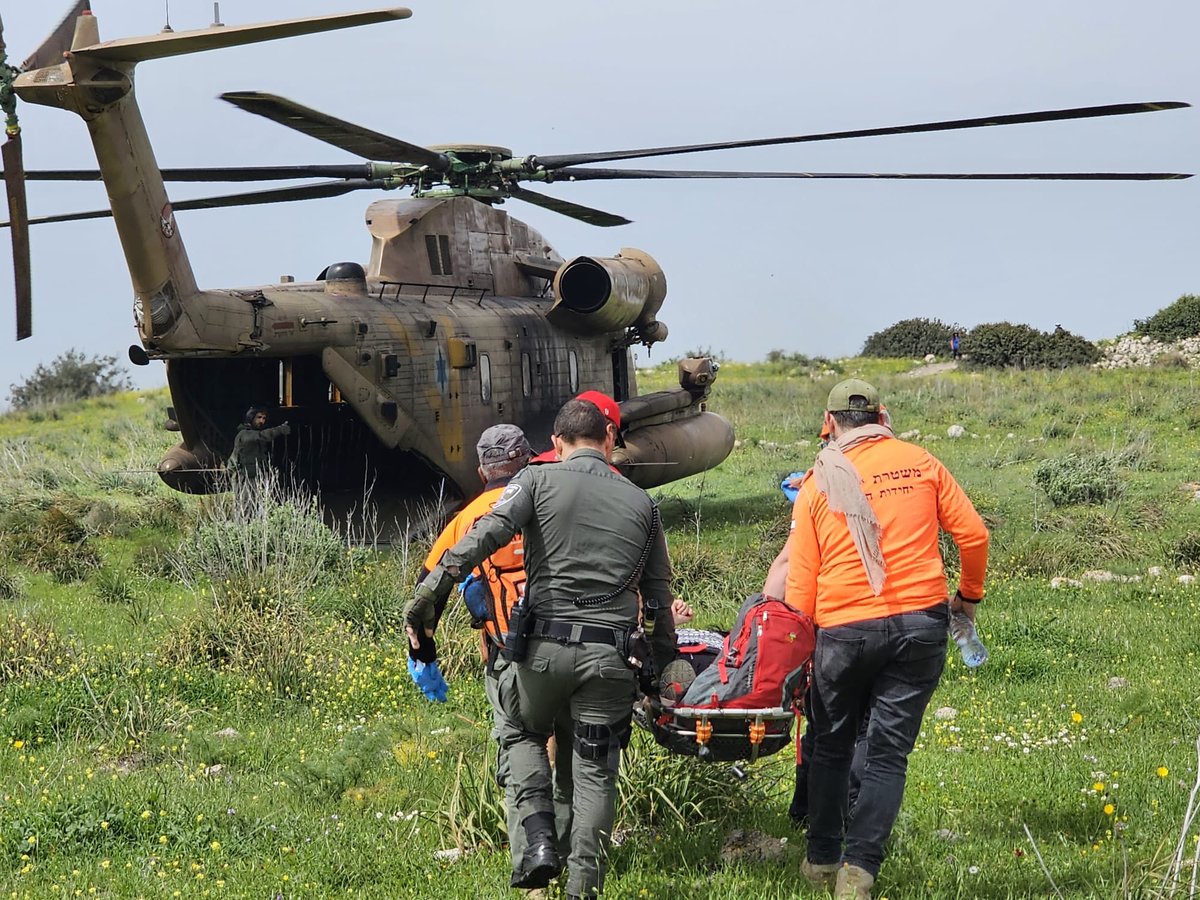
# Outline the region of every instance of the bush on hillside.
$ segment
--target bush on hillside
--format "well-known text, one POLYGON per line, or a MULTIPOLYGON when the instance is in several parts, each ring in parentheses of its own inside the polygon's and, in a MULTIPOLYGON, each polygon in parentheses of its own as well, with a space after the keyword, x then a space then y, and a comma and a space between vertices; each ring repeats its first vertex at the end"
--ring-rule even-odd
POLYGON ((1160 310, 1149 318, 1134 320, 1134 331, 1139 334, 1147 335, 1158 341, 1168 342, 1184 338, 1200 335, 1200 295, 1186 294, 1181 296, 1172 304, 1160 310))
POLYGON ((994 368, 1062 368, 1092 364, 1101 358, 1102 352, 1091 342, 1060 327, 1048 334, 1027 325, 1002 322, 981 325, 971 330, 962 341, 962 350, 973 365, 994 368))
POLYGON ((914 318, 901 321, 868 337, 860 355, 864 356, 890 358, 924 357, 929 354, 947 355, 951 337, 956 332, 963 336, 965 330, 957 325, 948 325, 936 319, 914 318))
POLYGON ((1106 453, 1072 454, 1043 461, 1034 472, 1034 481, 1047 495, 1054 506, 1103 503, 1121 496, 1125 487, 1121 477, 1121 470, 1129 465, 1129 460, 1121 454, 1106 453))
POLYGON ((119 368, 115 356, 88 356, 72 348, 47 365, 39 364, 33 374, 20 383, 10 386, 9 402, 16 410, 26 410, 109 394, 130 389, 132 384, 123 369, 119 368))
POLYGON ((806 373, 822 373, 829 372, 840 374, 844 369, 839 363, 822 356, 810 357, 804 354, 796 352, 789 352, 779 349, 772 349, 766 354, 765 363, 777 371, 794 374, 806 373))

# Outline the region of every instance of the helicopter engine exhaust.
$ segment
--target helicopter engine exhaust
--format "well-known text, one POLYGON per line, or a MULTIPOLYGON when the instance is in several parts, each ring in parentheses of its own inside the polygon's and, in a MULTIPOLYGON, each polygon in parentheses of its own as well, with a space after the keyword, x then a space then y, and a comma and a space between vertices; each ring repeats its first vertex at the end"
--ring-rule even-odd
POLYGON ((578 257, 563 264, 554 276, 553 287, 556 301, 546 317, 556 325, 583 334, 610 333, 633 326, 642 342, 651 343, 666 339, 667 328, 655 318, 666 296, 666 279, 661 267, 648 253, 632 248, 623 248, 616 257, 578 257))

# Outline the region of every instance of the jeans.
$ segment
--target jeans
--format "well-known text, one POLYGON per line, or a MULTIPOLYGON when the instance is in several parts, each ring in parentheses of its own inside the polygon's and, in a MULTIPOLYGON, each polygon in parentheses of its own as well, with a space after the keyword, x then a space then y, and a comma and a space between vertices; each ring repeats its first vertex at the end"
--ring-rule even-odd
POLYGON ((848 862, 876 875, 884 858, 884 847, 900 809, 906 779, 907 759, 918 736, 924 712, 943 671, 947 650, 948 606, 942 602, 930 609, 820 629, 815 648, 812 720, 817 735, 809 776, 810 812, 807 859, 814 864, 848 862), (865 766, 853 815, 847 820, 847 791, 855 740, 864 715, 869 716, 865 742, 865 766))

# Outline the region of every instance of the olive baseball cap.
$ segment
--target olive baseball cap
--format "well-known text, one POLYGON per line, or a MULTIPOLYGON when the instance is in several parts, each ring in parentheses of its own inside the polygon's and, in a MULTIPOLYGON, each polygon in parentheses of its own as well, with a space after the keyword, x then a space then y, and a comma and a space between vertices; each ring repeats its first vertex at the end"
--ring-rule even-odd
POLYGON ((489 427, 481 435, 476 446, 480 466, 490 465, 529 458, 533 453, 522 430, 513 424, 500 424, 489 427))
POLYGON ((862 411, 871 412, 878 412, 881 407, 879 394, 876 388, 870 384, 860 379, 849 379, 836 384, 829 393, 826 410, 830 412, 862 411))

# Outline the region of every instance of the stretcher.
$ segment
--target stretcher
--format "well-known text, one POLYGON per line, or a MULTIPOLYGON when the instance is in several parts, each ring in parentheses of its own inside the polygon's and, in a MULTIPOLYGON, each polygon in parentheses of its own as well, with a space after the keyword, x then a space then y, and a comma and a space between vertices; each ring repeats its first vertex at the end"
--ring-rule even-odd
POLYGON ((775 753, 792 744, 792 724, 798 714, 794 709, 779 707, 743 709, 710 709, 664 703, 658 698, 644 697, 634 711, 634 721, 653 735, 657 743, 674 753, 712 762, 752 761, 775 753))
MULTIPOLYGON (((710 666, 715 664, 726 646, 727 636, 721 632, 680 630, 678 636, 679 657, 663 675, 659 696, 642 696, 634 708, 634 722, 653 735, 657 743, 674 753, 712 762, 754 761, 773 754, 793 744, 792 727, 794 720, 803 714, 802 701, 774 706, 755 706, 721 708, 696 696, 696 692, 689 689, 694 680, 710 666)), ((784 700, 781 683, 773 694, 784 700)))

